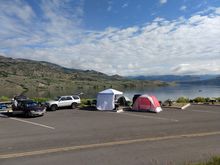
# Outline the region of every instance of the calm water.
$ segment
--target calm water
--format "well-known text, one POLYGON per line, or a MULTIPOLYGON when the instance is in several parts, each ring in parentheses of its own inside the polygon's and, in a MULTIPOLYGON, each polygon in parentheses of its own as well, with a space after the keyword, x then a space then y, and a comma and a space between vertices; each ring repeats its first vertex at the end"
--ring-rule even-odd
POLYGON ((138 93, 143 94, 155 95, 158 99, 159 100, 164 101, 168 99, 170 99, 174 100, 182 96, 183 96, 187 97, 191 99, 195 98, 199 96, 204 97, 220 97, 220 86, 216 86, 200 85, 187 85, 183 84, 185 85, 179 85, 172 87, 174 86, 156 88, 146 89, 142 89, 128 90, 124 91, 124 95, 132 99, 133 95, 138 93))
MULTIPOLYGON (((164 101, 168 99, 170 99, 174 100, 182 96, 183 96, 187 97, 191 99, 199 96, 206 97, 220 97, 220 86, 207 86, 183 85, 176 85, 178 86, 159 87, 155 88, 135 89, 130 89, 120 90, 124 92, 124 95, 131 99, 132 99, 134 94, 144 94, 155 95, 160 101, 164 101)), ((92 89, 81 89, 80 91, 76 91, 72 89, 73 90, 62 90, 42 91, 28 91, 28 92, 24 94, 31 98, 34 97, 41 97, 54 98, 55 96, 64 95, 74 94, 82 92, 85 94, 81 96, 84 98, 96 98, 96 96, 99 91, 92 89)), ((11 97, 16 94, 16 91, 10 91, 2 89, 0 89, 0 96, 7 96, 11 97)))

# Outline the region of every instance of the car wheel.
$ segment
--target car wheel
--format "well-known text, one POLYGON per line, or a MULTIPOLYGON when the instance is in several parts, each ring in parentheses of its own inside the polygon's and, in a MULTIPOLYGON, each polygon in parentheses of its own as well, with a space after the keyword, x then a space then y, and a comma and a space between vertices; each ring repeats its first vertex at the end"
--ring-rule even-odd
POLYGON ((71 108, 74 109, 78 106, 77 105, 76 103, 72 103, 71 108))
POLYGON ((25 113, 25 117, 32 117, 33 116, 31 112, 29 111, 25 113))
POLYGON ((57 105, 52 105, 50 109, 52 110, 50 111, 56 111, 57 109, 57 105))

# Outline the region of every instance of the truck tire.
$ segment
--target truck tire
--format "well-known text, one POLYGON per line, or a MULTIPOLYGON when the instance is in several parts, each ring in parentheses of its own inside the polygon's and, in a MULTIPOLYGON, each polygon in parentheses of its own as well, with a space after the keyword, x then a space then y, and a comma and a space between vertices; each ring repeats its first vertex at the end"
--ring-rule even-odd
POLYGON ((56 111, 58 109, 57 105, 51 105, 50 109, 52 110, 50 111, 56 111))
POLYGON ((29 118, 34 116, 33 115, 30 111, 26 112, 25 113, 25 117, 29 118))
POLYGON ((72 109, 75 109, 77 107, 77 103, 72 103, 71 106, 72 109))

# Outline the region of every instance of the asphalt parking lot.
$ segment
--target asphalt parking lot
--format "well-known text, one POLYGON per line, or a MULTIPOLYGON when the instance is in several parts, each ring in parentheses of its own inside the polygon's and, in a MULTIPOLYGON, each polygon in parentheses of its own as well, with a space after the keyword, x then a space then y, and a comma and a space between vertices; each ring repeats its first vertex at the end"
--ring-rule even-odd
POLYGON ((82 165, 95 164, 100 164, 104 165, 113 164, 138 164, 182 164, 189 162, 204 160, 214 155, 220 155, 220 106, 205 106, 193 105, 184 110, 163 109, 165 110, 159 114, 142 112, 134 112, 126 111, 121 113, 79 110, 59 110, 55 112, 47 112, 44 117, 28 118, 24 118, 20 116, 14 117, 0 116, 0 165, 6 165, 18 164, 27 165, 47 164, 59 165, 62 163, 66 165, 71 164, 78 164, 82 165))

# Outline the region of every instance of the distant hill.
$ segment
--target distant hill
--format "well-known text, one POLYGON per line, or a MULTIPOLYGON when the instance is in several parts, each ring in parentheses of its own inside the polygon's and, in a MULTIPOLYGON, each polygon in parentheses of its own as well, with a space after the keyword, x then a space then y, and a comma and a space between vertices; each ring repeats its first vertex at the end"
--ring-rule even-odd
POLYGON ((55 95, 66 94, 70 94, 78 92, 82 92, 87 93, 96 92, 106 88, 115 88, 121 90, 128 88, 136 88, 151 87, 164 86, 169 84, 159 81, 151 81, 129 80, 121 76, 117 75, 109 76, 100 72, 92 70, 82 70, 66 68, 55 64, 43 61, 38 61, 23 59, 16 59, 0 56, 0 95, 13 96, 11 95, 22 93, 22 92, 32 96, 44 97, 46 96, 51 97, 55 95))
POLYGON ((83 70, 66 68, 55 64, 43 61, 38 61, 23 59, 16 59, 0 56, 0 75, 6 75, 3 73, 7 73, 9 75, 27 76, 32 77, 37 77, 62 78, 69 78, 74 79, 74 77, 77 77, 77 80, 88 80, 93 79, 94 81, 97 77, 101 79, 106 79, 110 80, 112 79, 117 80, 122 79, 124 78, 120 76, 114 77, 116 76, 109 76, 100 72, 95 71, 91 70, 83 70))
POLYGON ((205 80, 202 80, 190 82, 181 82, 183 83, 198 85, 213 85, 220 86, 220 76, 217 77, 205 80))
POLYGON ((129 79, 140 80, 149 80, 153 81, 158 80, 168 82, 185 82, 189 83, 194 82, 201 82, 199 81, 204 82, 202 81, 208 82, 212 82, 212 80, 214 84, 216 77, 218 77, 218 75, 160 75, 158 76, 132 76, 128 77, 129 79))

